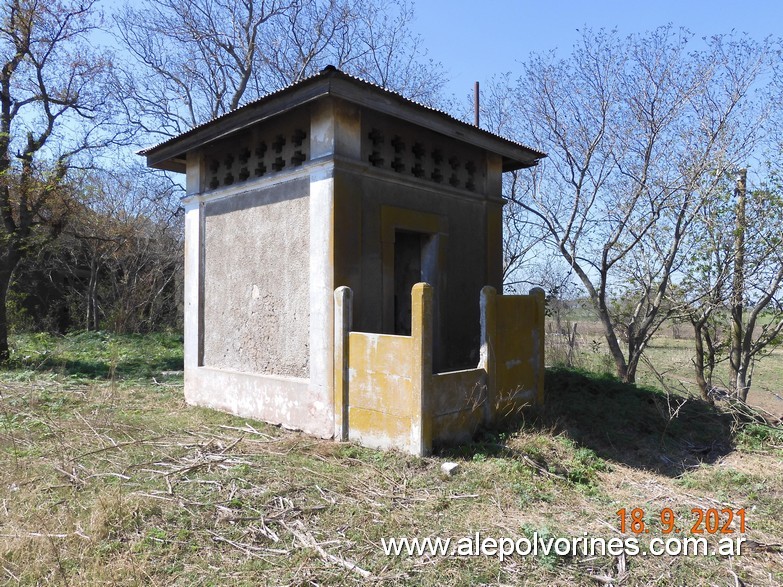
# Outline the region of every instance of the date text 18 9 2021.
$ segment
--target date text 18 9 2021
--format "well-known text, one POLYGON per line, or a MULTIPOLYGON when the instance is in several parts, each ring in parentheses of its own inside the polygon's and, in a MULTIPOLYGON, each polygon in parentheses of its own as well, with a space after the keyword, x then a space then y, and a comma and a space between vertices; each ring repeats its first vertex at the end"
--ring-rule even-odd
MULTIPOLYGON (((734 510, 730 508, 712 508, 706 509, 693 507, 690 511, 693 516, 686 519, 679 519, 676 513, 670 508, 662 508, 658 516, 660 523, 660 531, 665 534, 688 532, 692 534, 722 534, 745 533, 746 522, 744 509, 734 510)), ((636 507, 630 510, 622 508, 616 512, 620 522, 620 533, 630 532, 634 534, 650 534, 652 522, 646 517, 646 513, 643 508, 636 507)))

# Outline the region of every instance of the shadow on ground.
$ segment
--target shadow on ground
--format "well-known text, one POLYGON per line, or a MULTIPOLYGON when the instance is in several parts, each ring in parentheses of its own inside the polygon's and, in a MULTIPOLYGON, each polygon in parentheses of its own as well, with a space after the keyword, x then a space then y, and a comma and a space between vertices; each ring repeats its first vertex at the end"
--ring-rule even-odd
POLYGON ((183 368, 183 346, 182 335, 178 333, 116 334, 99 331, 78 331, 61 336, 43 333, 17 335, 13 341, 11 359, 2 368, 11 371, 46 371, 80 379, 149 379, 165 372, 180 372, 183 368))
POLYGON ((611 376, 563 368, 553 368, 546 372, 546 406, 526 412, 514 422, 508 422, 505 430, 479 434, 477 442, 461 451, 504 453, 508 448, 498 442, 499 432, 538 431, 554 436, 563 434, 580 446, 592 450, 597 456, 637 468, 674 477, 702 463, 711 463, 732 450, 732 418, 701 399, 693 397, 671 396, 654 389, 623 383, 611 376))
POLYGON ((68 376, 93 379, 110 379, 114 377, 121 379, 132 378, 149 378, 164 372, 175 371, 180 372, 183 368, 183 360, 178 357, 159 357, 149 360, 123 359, 117 360, 101 358, 96 358, 92 360, 83 360, 69 359, 59 362, 53 362, 43 365, 52 370, 59 371, 68 376))

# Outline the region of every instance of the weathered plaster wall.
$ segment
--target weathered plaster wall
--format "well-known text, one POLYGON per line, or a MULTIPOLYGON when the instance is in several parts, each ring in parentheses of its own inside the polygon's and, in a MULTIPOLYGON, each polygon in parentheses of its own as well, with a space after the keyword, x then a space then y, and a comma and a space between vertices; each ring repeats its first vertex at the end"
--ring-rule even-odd
POLYGON ((487 380, 485 370, 481 368, 433 374, 430 387, 433 423, 433 443, 442 445, 469 442, 484 422, 487 380))
POLYGON ((244 372, 307 378, 308 374, 309 310, 309 180, 298 179, 267 188, 256 190, 207 203, 205 208, 204 289, 204 366, 244 372))
POLYGON ((413 374, 416 363, 414 356, 412 337, 351 332, 349 342, 350 356, 348 360, 350 365, 348 386, 351 391, 349 409, 349 439, 370 446, 382 448, 407 447, 414 414, 420 410, 415 401, 413 374))
POLYGON ((520 398, 543 403, 544 365, 543 351, 545 294, 540 288, 534 288, 529 295, 506 296, 498 295, 490 296, 487 301, 491 303, 494 298, 496 316, 494 337, 495 361, 496 365, 495 378, 497 409, 502 411, 510 405, 518 404, 520 398))

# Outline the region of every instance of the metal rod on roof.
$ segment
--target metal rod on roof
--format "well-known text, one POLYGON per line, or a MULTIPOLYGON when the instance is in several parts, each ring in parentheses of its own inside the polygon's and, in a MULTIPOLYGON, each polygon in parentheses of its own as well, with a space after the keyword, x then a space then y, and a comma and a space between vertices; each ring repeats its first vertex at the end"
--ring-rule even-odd
POLYGON ((480 101, 479 82, 476 80, 474 88, 474 126, 479 127, 480 118, 479 114, 480 110, 480 101))

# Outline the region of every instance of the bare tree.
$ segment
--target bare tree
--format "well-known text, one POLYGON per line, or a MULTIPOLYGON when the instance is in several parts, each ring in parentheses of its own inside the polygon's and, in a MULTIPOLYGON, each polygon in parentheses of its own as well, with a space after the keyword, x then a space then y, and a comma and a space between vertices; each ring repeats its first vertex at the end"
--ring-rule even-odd
POLYGON ((536 56, 527 62, 517 90, 517 107, 522 136, 530 136, 550 155, 546 165, 531 175, 537 186, 530 197, 514 200, 545 230, 547 244, 559 253, 579 278, 598 314, 619 378, 634 382, 639 361, 654 333, 672 312, 666 295, 678 270, 702 201, 712 196, 724 171, 735 167, 754 145, 757 127, 747 124, 752 112, 747 95, 771 60, 769 47, 743 38, 717 37, 707 40, 707 48, 694 51, 689 47, 690 34, 667 26, 645 34, 622 38, 614 32, 586 31, 569 57, 559 60, 552 55, 536 56))
POLYGON ((358 16, 354 28, 355 39, 351 42, 349 37, 340 52, 345 58, 335 60, 335 65, 385 88, 401 93, 407 98, 432 106, 441 106, 441 92, 447 81, 443 66, 426 57, 427 52, 422 38, 411 31, 411 24, 415 17, 413 4, 405 0, 398 0, 392 3, 373 0, 354 1, 354 11, 358 16))
POLYGON ((313 74, 329 63, 418 100, 433 103, 446 80, 441 67, 425 60, 420 38, 410 31, 413 9, 408 3, 388 3, 377 0, 183 0, 144 0, 128 5, 116 15, 116 33, 133 58, 125 67, 122 93, 127 96, 126 104, 128 119, 154 136, 172 136, 233 109, 240 105, 313 74))
POLYGON ((58 245, 58 252, 55 256, 59 272, 67 271, 71 300, 79 300, 74 305, 83 318, 79 323, 89 330, 96 330, 103 325, 116 332, 142 332, 175 325, 182 266, 181 250, 183 238, 182 225, 178 218, 175 188, 162 176, 137 167, 110 172, 93 173, 87 187, 88 201, 74 216, 58 245))
POLYGON ((695 338, 695 372, 702 396, 711 401, 709 393, 716 386, 713 379, 716 365, 728 362, 729 376, 725 386, 739 399, 746 401, 752 382, 754 365, 783 342, 783 259, 780 227, 783 222, 783 197, 773 175, 765 186, 747 190, 747 175, 744 169, 730 179, 737 182, 733 191, 728 185, 703 206, 702 213, 694 226, 700 237, 686 266, 687 274, 680 288, 672 293, 693 325, 695 338))
POLYGON ((62 230, 78 189, 74 184, 74 170, 82 166, 89 153, 125 138, 125 129, 113 124, 111 114, 114 109, 108 83, 111 78, 111 62, 108 56, 93 51, 86 38, 97 26, 94 0, 47 2, 40 0, 5 0, 2 5, 2 22, 0 26, 0 155, 0 239, 4 245, 0 254, 0 360, 8 359, 6 297, 13 274, 22 258, 33 253, 62 230))
POLYGON ((672 287, 667 294, 678 309, 675 315, 675 319, 683 319, 691 323, 694 335, 694 366, 696 381, 703 400, 712 403, 713 375, 723 353, 728 347, 727 331, 729 325, 723 310, 729 287, 731 271, 732 232, 726 222, 728 214, 726 191, 716 190, 711 198, 702 200, 699 213, 691 229, 698 237, 698 241, 687 253, 683 270, 683 279, 672 287))
MULTIPOLYGON (((541 229, 517 203, 530 197, 537 185, 525 177, 531 172, 527 169, 503 174, 503 193, 506 199, 503 211, 503 285, 510 291, 526 291, 534 285, 547 288, 556 285, 552 283, 544 283, 541 277, 552 269, 551 253, 543 249, 540 245, 544 235, 541 229)), ((491 78, 483 87, 483 95, 480 105, 480 124, 482 128, 502 136, 514 135, 520 132, 514 103, 515 97, 509 90, 513 83, 511 72, 491 78)), ((470 106, 462 112, 464 120, 473 120, 474 106, 471 96, 470 106)))
POLYGON ((262 29, 270 19, 281 14, 289 5, 275 0, 265 1, 247 0, 239 2, 231 0, 148 0, 140 3, 129 4, 116 15, 116 33, 134 59, 124 67, 122 90, 127 97, 125 103, 130 124, 136 124, 152 135, 171 136, 237 107, 245 95, 257 95, 269 90, 267 80, 258 74, 265 56, 260 48, 262 29))
POLYGON ((694 364, 696 379, 703 398, 712 402, 711 391, 722 385, 734 396, 745 401, 751 388, 754 366, 783 342, 783 258, 780 251, 782 245, 780 227, 783 222, 783 202, 779 175, 783 125, 780 118, 783 90, 783 71, 778 60, 774 60, 769 71, 769 83, 757 87, 756 105, 766 116, 756 116, 756 121, 763 120, 764 141, 755 154, 766 153, 767 160, 748 178, 747 169, 732 169, 724 175, 722 187, 709 200, 704 200, 694 228, 697 241, 690 251, 681 284, 670 293, 680 307, 682 316, 691 322, 694 330, 695 350, 694 364), (728 380, 716 379, 715 370, 722 363, 728 363, 728 380))

